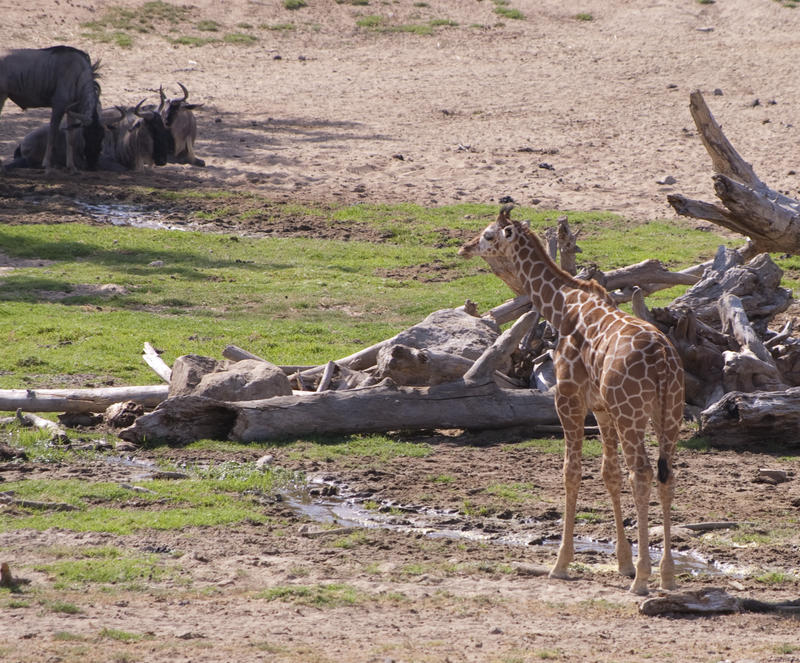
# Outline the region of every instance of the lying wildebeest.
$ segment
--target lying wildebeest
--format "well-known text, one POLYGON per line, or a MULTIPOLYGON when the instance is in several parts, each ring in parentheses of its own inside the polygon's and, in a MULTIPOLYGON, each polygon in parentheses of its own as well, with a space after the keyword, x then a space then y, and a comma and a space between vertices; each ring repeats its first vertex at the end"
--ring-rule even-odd
POLYGON ((140 170, 143 166, 155 164, 159 166, 166 164, 169 156, 174 152, 174 141, 171 132, 167 129, 161 116, 157 111, 142 109, 143 100, 133 108, 116 108, 119 112, 124 113, 124 119, 119 123, 114 143, 115 148, 114 159, 126 168, 133 170, 140 170))
POLYGON ((163 85, 159 89, 161 101, 158 110, 164 121, 165 126, 171 131, 175 144, 173 156, 169 157, 170 162, 189 164, 196 166, 205 166, 205 162, 194 154, 194 144, 197 133, 197 124, 192 110, 200 107, 204 104, 190 104, 186 102, 188 95, 188 90, 182 83, 177 82, 183 93, 183 97, 168 99, 163 90, 163 85))
MULTIPOLYGON (((161 116, 155 110, 142 110, 143 99, 136 107, 116 107, 103 110, 100 116, 104 132, 101 154, 96 165, 103 170, 141 170, 144 165, 165 165, 169 154, 173 151, 172 135, 164 126, 161 116)), ((15 151, 13 161, 8 164, 8 168, 41 168, 46 148, 48 127, 43 125, 26 135, 15 151)), ((72 129, 65 127, 60 130, 53 152, 53 164, 63 165, 69 153, 66 142, 72 129)), ((80 147, 80 136, 75 140, 80 147)))
MULTIPOLYGON (((42 49, 0 49, 0 112, 6 99, 10 99, 22 109, 33 107, 52 107, 49 126, 47 130, 45 150, 41 162, 47 171, 54 165, 53 153, 59 134, 62 119, 68 111, 71 119, 77 119, 82 135, 81 161, 89 169, 95 169, 101 151, 104 129, 99 116, 99 101, 100 87, 97 82, 99 62, 91 63, 89 56, 83 51, 67 46, 56 46, 42 49)), ((72 145, 75 132, 68 132, 65 137, 66 143, 65 164, 70 171, 76 171, 76 151, 72 145)))

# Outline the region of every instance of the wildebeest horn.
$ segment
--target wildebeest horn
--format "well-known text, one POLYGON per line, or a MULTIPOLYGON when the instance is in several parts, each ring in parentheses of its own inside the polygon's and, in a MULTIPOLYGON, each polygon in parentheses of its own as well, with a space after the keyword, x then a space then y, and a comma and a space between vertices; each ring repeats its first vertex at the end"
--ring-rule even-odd
POLYGON ((160 85, 159 90, 160 99, 160 103, 158 109, 159 113, 162 110, 166 101, 166 96, 163 89, 163 85, 160 85))
POLYGON ((140 117, 142 117, 142 116, 139 111, 141 106, 146 100, 146 98, 140 101, 136 106, 134 110, 134 114, 140 117))
POLYGON ((178 86, 183 90, 184 96, 182 100, 180 101, 185 101, 188 97, 188 91, 187 89, 182 83, 178 82, 178 86))

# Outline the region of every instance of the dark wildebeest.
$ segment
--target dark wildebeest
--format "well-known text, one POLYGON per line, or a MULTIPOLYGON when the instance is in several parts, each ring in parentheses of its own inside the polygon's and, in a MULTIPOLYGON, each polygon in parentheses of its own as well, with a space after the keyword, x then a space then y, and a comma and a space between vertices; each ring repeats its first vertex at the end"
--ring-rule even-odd
POLYGON ((189 164, 196 166, 205 166, 205 162, 194 154, 194 144, 197 133, 197 124, 192 110, 200 107, 204 104, 190 104, 186 102, 188 95, 188 90, 182 83, 178 82, 179 87, 183 90, 183 97, 168 99, 163 90, 163 85, 159 89, 161 100, 158 110, 163 118, 165 126, 171 131, 174 141, 174 153, 169 162, 189 164))
MULTIPOLYGON (((77 119, 82 131, 83 146, 82 157, 88 169, 95 169, 101 150, 104 131, 99 115, 99 101, 100 87, 97 82, 99 62, 91 63, 89 56, 84 52, 69 46, 55 46, 42 49, 0 49, 0 112, 6 99, 10 99, 22 109, 33 107, 52 107, 51 115, 42 165, 49 171, 53 165, 53 152, 64 115, 69 112, 70 121, 77 119)), ((65 163, 71 172, 76 170, 72 131, 67 131, 65 138, 67 145, 65 163)))
MULTIPOLYGON (((144 165, 164 165, 173 150, 172 134, 164 127, 162 117, 153 110, 141 110, 144 100, 135 107, 116 107, 103 110, 101 116, 104 132, 102 149, 97 166, 103 170, 141 170, 144 165)), ((15 159, 8 164, 8 168, 34 168, 41 167, 46 148, 48 126, 42 126, 27 134, 14 153, 15 159)), ((61 128, 53 152, 53 164, 64 165, 68 153, 66 143, 70 129, 61 128)), ((77 145, 82 145, 78 136, 77 145)))

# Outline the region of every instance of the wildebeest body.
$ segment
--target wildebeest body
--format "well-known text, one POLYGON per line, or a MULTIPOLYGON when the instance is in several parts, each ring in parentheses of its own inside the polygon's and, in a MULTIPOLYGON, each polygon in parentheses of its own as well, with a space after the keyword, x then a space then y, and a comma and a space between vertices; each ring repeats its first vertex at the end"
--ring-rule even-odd
MULTIPOLYGON (((69 112, 71 118, 78 118, 83 140, 83 159, 88 169, 95 168, 100 154, 104 132, 99 116, 99 101, 100 87, 96 80, 99 63, 92 64, 88 55, 84 52, 68 46, 55 46, 43 49, 0 49, 0 111, 7 98, 24 109, 35 107, 52 107, 51 117, 47 134, 47 144, 42 164, 48 170, 53 164, 53 152, 64 115, 69 112)), ((64 164, 71 170, 75 170, 75 156, 72 137, 69 131, 65 137, 67 146, 64 164)))

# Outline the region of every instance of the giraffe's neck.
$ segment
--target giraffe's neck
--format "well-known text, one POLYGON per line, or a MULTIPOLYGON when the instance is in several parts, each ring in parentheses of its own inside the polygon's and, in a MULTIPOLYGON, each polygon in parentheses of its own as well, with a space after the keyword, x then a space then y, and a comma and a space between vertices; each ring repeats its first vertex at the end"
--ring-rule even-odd
POLYGON ((553 327, 563 333, 570 331, 567 327, 572 327, 581 322, 567 310, 565 297, 569 291, 575 290, 592 291, 588 284, 577 279, 561 268, 550 258, 542 244, 533 233, 523 233, 512 251, 511 259, 522 281, 526 294, 530 297, 532 304, 553 327))

